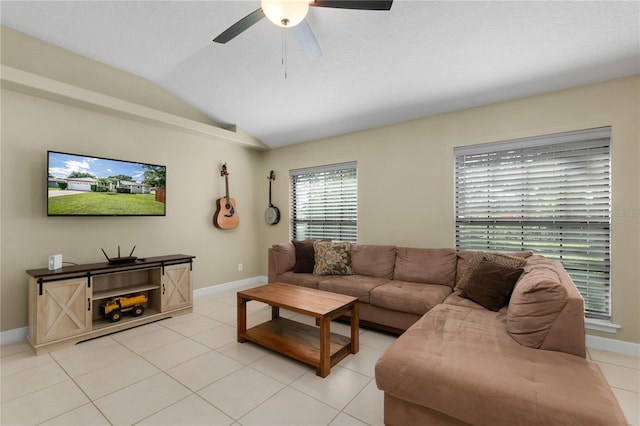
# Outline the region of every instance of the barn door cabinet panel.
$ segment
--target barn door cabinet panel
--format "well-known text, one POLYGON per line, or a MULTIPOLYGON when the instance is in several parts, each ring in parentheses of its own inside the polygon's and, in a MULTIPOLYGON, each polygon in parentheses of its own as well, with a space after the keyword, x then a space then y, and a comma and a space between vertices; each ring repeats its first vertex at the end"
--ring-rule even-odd
MULTIPOLYGON (((87 277, 63 280, 49 283, 42 288, 42 294, 37 297, 35 317, 36 321, 35 326, 31 331, 30 338, 36 337, 43 342, 49 342, 72 336, 81 335, 91 330, 91 295, 87 277)), ((38 286, 31 286, 35 290, 38 286)))
POLYGON ((161 308, 163 312, 185 306, 192 305, 192 286, 190 270, 191 264, 180 264, 165 267, 162 277, 161 300, 162 301, 161 308))
POLYGON ((29 282, 29 325, 28 340, 37 352, 47 351, 136 326, 192 311, 193 305, 192 267, 194 256, 186 255, 170 255, 144 259, 125 264, 100 263, 65 267, 52 271, 45 269, 28 270, 29 282), (106 315, 106 308, 117 311, 117 315, 106 315))

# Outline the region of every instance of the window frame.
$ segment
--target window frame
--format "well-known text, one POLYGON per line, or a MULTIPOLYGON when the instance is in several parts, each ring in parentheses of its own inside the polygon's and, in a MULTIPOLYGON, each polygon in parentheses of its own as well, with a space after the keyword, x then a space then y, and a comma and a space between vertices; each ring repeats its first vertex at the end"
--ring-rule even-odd
POLYGON ((290 170, 290 209, 291 213, 290 228, 290 235, 292 240, 314 239, 329 239, 339 241, 357 242, 357 208, 358 200, 357 161, 347 162, 290 170), (326 197, 327 192, 332 192, 334 196, 326 197))
POLYGON ((598 128, 454 148, 454 203, 455 243, 458 250, 469 249, 511 251, 529 250, 561 262, 576 284, 585 301, 585 317, 609 321, 611 315, 611 127, 598 128), (528 179, 524 177, 534 169, 540 170, 543 157, 549 163, 543 165, 549 177, 545 184, 539 176, 528 179), (580 179, 593 179, 581 197, 572 186, 588 182, 580 179), (489 194, 485 206, 471 198, 485 192, 489 194), (504 214, 515 211, 520 196, 522 214, 504 214), (464 182, 472 177, 476 180, 475 195, 473 186, 464 182), (572 174, 576 167, 576 177, 564 177, 572 174), (492 179, 489 185, 481 178, 492 179), (591 241, 585 239, 586 234, 590 235, 591 241), (513 240, 511 245, 503 239, 513 240), (539 235, 534 237, 536 226, 539 235), (509 185, 518 189, 509 190, 509 185), (479 241, 483 234, 486 240, 479 241), (473 166, 477 172, 470 171, 473 166), (518 191, 524 193, 512 195, 518 191))

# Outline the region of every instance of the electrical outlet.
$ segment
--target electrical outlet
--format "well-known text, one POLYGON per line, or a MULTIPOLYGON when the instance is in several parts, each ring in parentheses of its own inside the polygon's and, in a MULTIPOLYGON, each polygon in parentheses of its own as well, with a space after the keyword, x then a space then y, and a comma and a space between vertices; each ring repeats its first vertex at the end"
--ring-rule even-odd
POLYGON ((238 271, 241 272, 243 271, 243 265, 244 264, 240 263, 238 265, 238 271))

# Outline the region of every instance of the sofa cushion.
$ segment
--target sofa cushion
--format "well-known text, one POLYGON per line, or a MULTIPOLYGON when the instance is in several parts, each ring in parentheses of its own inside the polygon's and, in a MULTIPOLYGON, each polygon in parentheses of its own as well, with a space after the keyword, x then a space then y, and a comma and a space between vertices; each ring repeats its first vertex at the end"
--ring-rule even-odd
POLYGON ((455 249, 438 249, 428 248, 424 249, 414 248, 396 248, 396 261, 394 271, 394 280, 422 283, 445 285, 453 287, 455 283, 455 278, 457 257, 455 249))
POLYGON ((281 274, 285 272, 290 271, 294 269, 296 260, 295 255, 295 249, 292 243, 289 242, 287 243, 272 244, 272 253, 274 262, 275 270, 276 275, 281 274))
MULTIPOLYGON (((468 298, 461 297, 461 290, 454 290, 445 300, 442 304, 449 304, 468 308, 475 309, 487 309, 468 298)), ((504 310, 506 315, 507 307, 503 307, 500 311, 504 310)))
POLYGON ((508 333, 520 344, 533 348, 540 348, 550 330, 567 303, 568 296, 565 288, 560 282, 560 278, 552 263, 545 260, 527 265, 523 275, 514 288, 509 304, 506 324, 508 333))
POLYGON ((352 247, 352 265, 354 274, 371 276, 389 279, 393 278, 394 269, 396 257, 396 247, 389 245, 372 245, 354 244, 352 247))
POLYGON ((526 263, 526 258, 517 256, 512 256, 508 254, 496 252, 486 252, 478 251, 473 253, 467 264, 467 268, 457 282, 455 288, 457 290, 462 290, 469 280, 469 279, 479 265, 483 260, 487 260, 491 262, 511 268, 522 268, 526 263))
POLYGON ((308 239, 301 241, 292 241, 295 249, 295 262, 294 273, 313 273, 315 262, 314 240, 308 239))
POLYGON ((477 425, 582 425, 599 426, 625 425, 625 419, 611 390, 596 363, 569 354, 555 351, 534 350, 518 344, 507 333, 504 326, 504 314, 481 309, 471 309, 450 305, 438 305, 425 315, 391 345, 377 362, 375 370, 376 383, 379 389, 396 398, 434 410, 467 423, 477 425))
POLYGON ((522 274, 523 269, 505 266, 485 259, 481 261, 470 276, 466 284, 461 290, 461 295, 475 302, 492 311, 497 311, 506 304, 516 282, 522 274))
POLYGON ((358 297, 359 301, 365 303, 370 303, 370 294, 373 289, 390 281, 388 279, 358 275, 352 275, 350 276, 344 276, 322 277, 318 284, 318 289, 342 294, 351 296, 358 297))
POLYGON ((319 276, 309 273, 294 273, 293 271, 289 271, 282 274, 276 275, 276 281, 286 283, 298 285, 303 287, 314 288, 318 289, 318 283, 323 277, 319 276))
POLYGON ((352 244, 349 242, 314 241, 315 260, 315 264, 313 272, 316 275, 352 275, 351 250, 352 244))
POLYGON ((452 291, 451 287, 447 285, 427 284, 394 280, 386 284, 374 288, 371 292, 370 301, 371 305, 396 311, 405 312, 422 315, 438 304, 442 303, 445 299, 452 291))

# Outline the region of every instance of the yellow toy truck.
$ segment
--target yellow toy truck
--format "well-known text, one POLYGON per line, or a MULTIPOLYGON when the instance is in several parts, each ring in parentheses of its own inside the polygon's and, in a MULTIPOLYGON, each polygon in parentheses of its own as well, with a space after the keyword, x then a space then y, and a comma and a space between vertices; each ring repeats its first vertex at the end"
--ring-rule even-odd
POLYGON ((144 310, 144 306, 141 306, 149 299, 143 294, 137 294, 139 295, 122 296, 111 298, 101 305, 101 312, 104 317, 109 319, 114 322, 120 321, 123 313, 129 312, 135 317, 143 315, 144 310))

